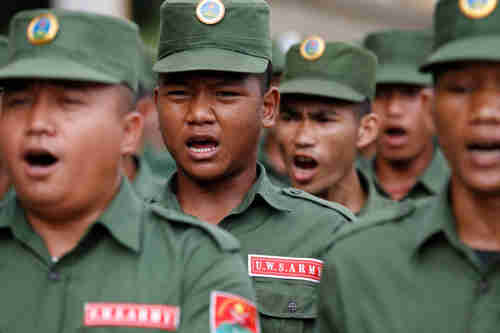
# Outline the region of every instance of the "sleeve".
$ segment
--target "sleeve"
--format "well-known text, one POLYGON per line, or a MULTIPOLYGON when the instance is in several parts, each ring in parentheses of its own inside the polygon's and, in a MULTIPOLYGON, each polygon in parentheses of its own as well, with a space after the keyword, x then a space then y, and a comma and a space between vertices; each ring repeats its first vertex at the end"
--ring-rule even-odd
POLYGON ((331 259, 332 255, 331 251, 327 256, 326 254, 320 285, 318 289, 318 317, 315 328, 315 333, 345 333, 343 307, 341 297, 341 289, 336 278, 335 267, 331 259))
POLYGON ((260 325, 257 310, 255 304, 255 294, 246 269, 243 263, 239 250, 221 251, 214 242, 204 244, 191 251, 185 272, 184 288, 183 296, 180 332, 203 332, 230 331, 240 329, 246 329, 250 332, 260 332, 260 325))

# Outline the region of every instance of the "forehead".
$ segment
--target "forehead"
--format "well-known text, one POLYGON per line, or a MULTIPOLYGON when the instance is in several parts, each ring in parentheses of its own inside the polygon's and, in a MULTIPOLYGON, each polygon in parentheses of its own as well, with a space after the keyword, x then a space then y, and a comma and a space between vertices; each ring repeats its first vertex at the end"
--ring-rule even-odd
POLYGON ((417 85, 410 84, 394 83, 384 83, 382 84, 377 84, 376 89, 376 93, 379 94, 384 93, 382 94, 401 93, 415 93, 419 91, 424 88, 424 87, 417 85))
POLYGON ((59 89, 74 90, 94 90, 110 88, 112 85, 103 84, 99 83, 82 81, 66 80, 42 80, 33 78, 35 79, 16 79, 1 81, 0 86, 7 92, 14 92, 18 91, 29 90, 41 87, 51 87, 59 89))
POLYGON ((437 68, 434 73, 438 78, 445 77, 450 78, 461 77, 474 78, 483 77, 487 77, 492 75, 496 77, 500 76, 500 62, 494 62, 476 61, 474 62, 461 62, 453 63, 437 68))

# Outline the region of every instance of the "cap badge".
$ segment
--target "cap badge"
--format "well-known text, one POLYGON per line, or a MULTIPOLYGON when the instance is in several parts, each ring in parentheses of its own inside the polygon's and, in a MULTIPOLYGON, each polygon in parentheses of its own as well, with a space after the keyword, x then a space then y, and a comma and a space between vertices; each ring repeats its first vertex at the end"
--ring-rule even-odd
POLYGON ((319 59, 324 53, 326 47, 325 42, 321 37, 317 36, 312 36, 302 42, 300 49, 300 52, 303 58, 311 61, 319 59))
POLYGON ((27 35, 28 39, 32 44, 36 45, 40 45, 48 43, 52 41, 56 36, 59 30, 59 24, 57 19, 53 14, 47 13, 38 16, 31 20, 27 30, 27 35))
POLYGON ((220 22, 224 18, 225 14, 225 7, 223 3, 219 0, 201 0, 196 9, 196 13, 197 17, 202 23, 210 25, 216 24, 220 22))
POLYGON ((459 0, 459 6, 462 12, 468 17, 474 19, 479 19, 484 18, 490 15, 496 8, 498 4, 498 0, 459 0))

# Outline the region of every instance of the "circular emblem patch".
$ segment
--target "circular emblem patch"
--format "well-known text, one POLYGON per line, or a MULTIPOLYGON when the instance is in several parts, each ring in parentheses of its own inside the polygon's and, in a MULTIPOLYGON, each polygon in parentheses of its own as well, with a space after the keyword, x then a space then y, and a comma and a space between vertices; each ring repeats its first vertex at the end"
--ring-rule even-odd
POLYGON ((59 30, 59 24, 57 19, 53 14, 47 13, 48 14, 43 14, 33 19, 30 23, 27 30, 27 35, 28 39, 32 44, 37 45, 45 44, 51 42, 56 36, 59 30))
POLYGON ((325 50, 326 46, 325 41, 321 37, 317 36, 313 36, 303 41, 300 48, 300 52, 304 59, 312 61, 318 59, 322 56, 325 50))
POLYGON ((461 11, 468 17, 474 19, 480 19, 489 16, 496 8, 498 4, 498 0, 460 0, 459 3, 461 11))
POLYGON ((203 0, 197 5, 196 13, 197 17, 202 23, 212 25, 220 22, 224 18, 225 14, 225 7, 223 3, 219 0, 203 0))

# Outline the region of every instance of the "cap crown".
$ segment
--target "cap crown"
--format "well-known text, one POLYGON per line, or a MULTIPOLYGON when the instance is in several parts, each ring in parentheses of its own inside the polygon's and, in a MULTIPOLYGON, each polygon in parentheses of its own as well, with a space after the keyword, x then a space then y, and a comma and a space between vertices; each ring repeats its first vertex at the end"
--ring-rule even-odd
POLYGON ((200 48, 212 48, 232 51, 265 59, 271 61, 272 51, 269 23, 270 9, 265 0, 221 0, 225 8, 225 14, 221 21, 215 24, 204 24, 197 16, 197 7, 200 1, 188 0, 166 0, 161 7, 161 16, 160 39, 158 56, 159 60, 174 53, 200 48))
MULTIPOLYGON (((15 15, 10 24, 9 45, 9 57, 7 67, 14 62, 24 59, 43 59, 48 61, 53 60, 56 65, 58 59, 68 60, 105 75, 127 85, 132 89, 136 91, 138 76, 136 66, 130 66, 131 63, 136 63, 139 56, 137 48, 139 35, 137 26, 133 23, 125 20, 113 17, 89 13, 55 9, 57 10, 35 10, 23 11, 15 15), (57 20, 59 28, 53 40, 40 44, 34 44, 29 38, 28 28, 35 18, 43 14, 53 14, 57 20)), ((75 73, 75 78, 82 76, 81 73, 75 73)), ((35 72, 32 77, 37 77, 35 72)), ((72 76, 66 79, 74 79, 72 76)), ((53 67, 56 72, 57 67, 53 67)))
POLYGON ((343 85, 348 87, 367 98, 372 99, 375 93, 375 80, 377 60, 374 54, 371 52, 350 44, 341 42, 332 42, 326 43, 326 47, 322 56, 315 60, 306 60, 300 52, 301 45, 294 45, 287 54, 286 71, 283 80, 283 85, 287 80, 304 79, 317 79, 343 85))

